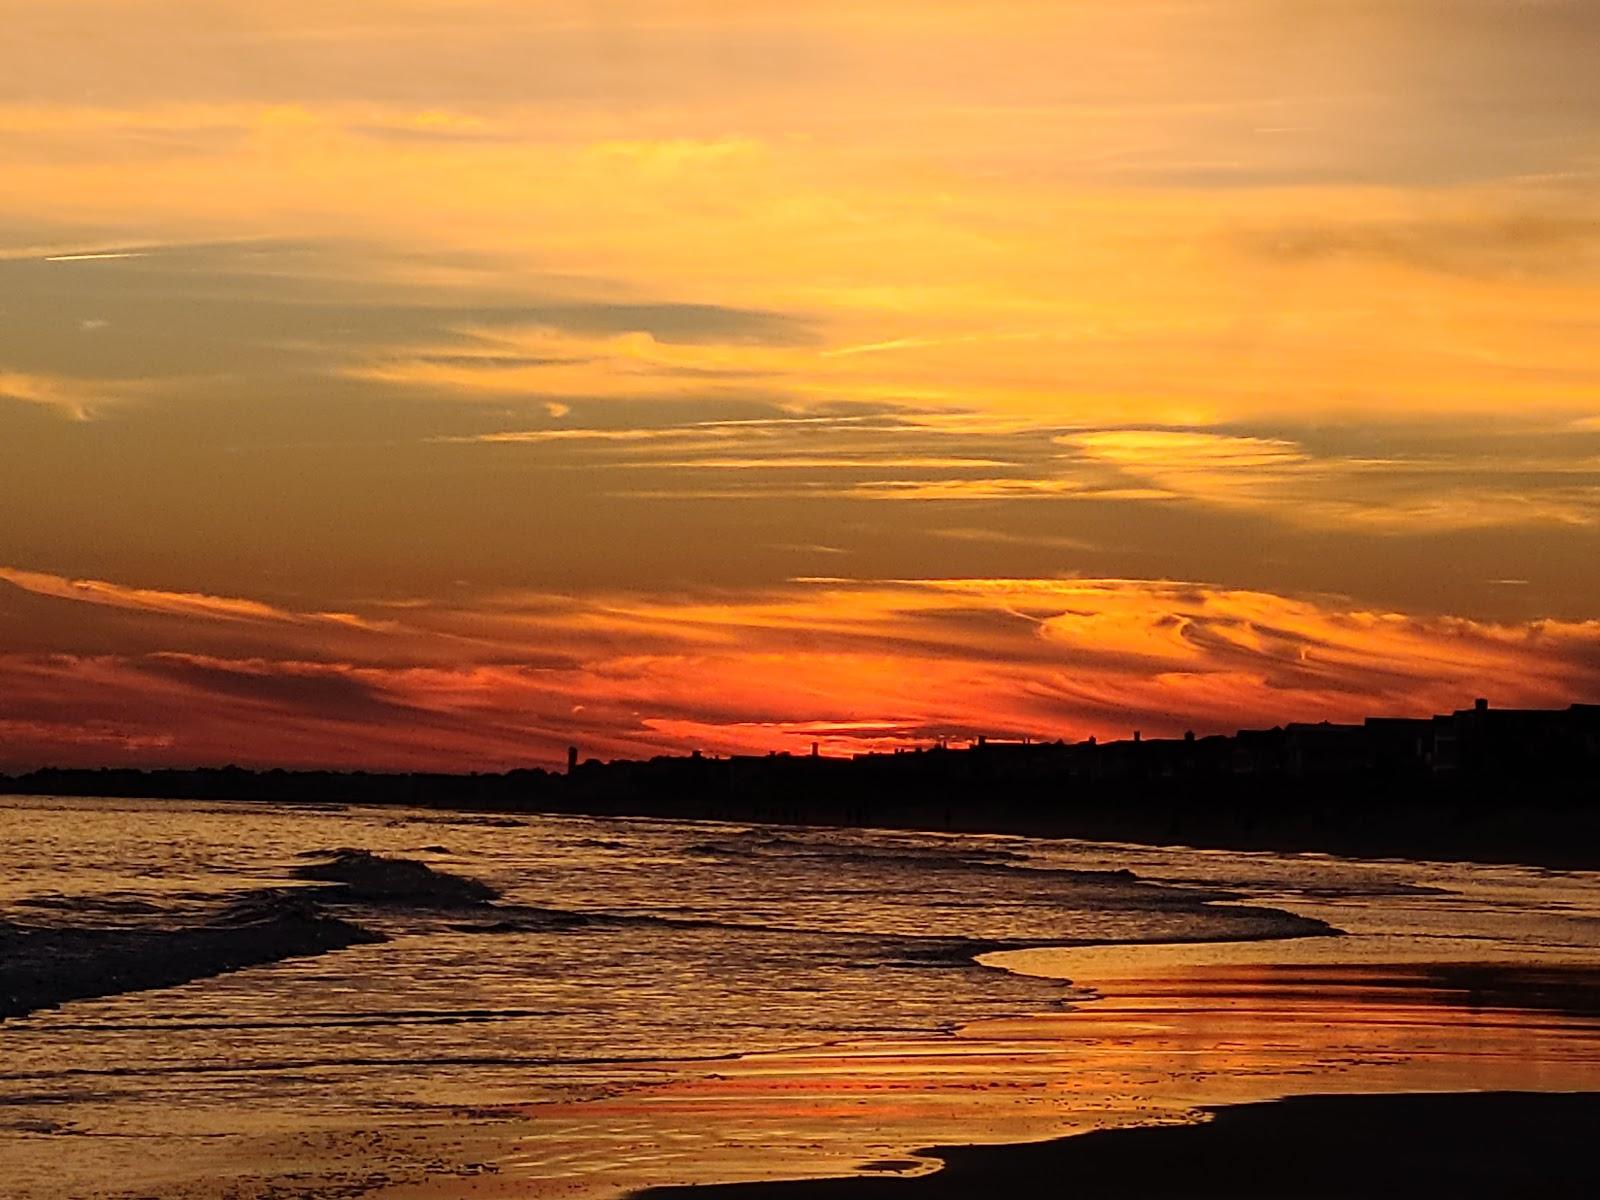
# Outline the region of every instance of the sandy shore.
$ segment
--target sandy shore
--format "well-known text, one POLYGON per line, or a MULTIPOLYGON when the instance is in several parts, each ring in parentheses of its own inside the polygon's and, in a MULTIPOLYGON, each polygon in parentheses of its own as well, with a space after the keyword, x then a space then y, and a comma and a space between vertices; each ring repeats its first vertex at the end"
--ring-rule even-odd
POLYGON ((1259 946, 1121 947, 1098 950, 1014 952, 1029 971, 1072 973, 1092 964, 1096 997, 1059 1013, 975 1023, 947 1038, 869 1039, 744 1057, 685 1071, 579 1105, 534 1105, 485 1126, 473 1156, 498 1164, 494 1173, 387 1190, 384 1200, 528 1200, 707 1193, 712 1197, 897 1197, 901 1200, 1055 1194, 1080 1177, 1082 1194, 1116 1196, 1590 1195, 1593 1170, 1583 1150, 1599 1133, 1600 1043, 1600 976, 1588 964, 1340 962, 1355 947, 1345 938, 1259 946), (1320 1192, 1286 1186, 1315 1161, 1320 1192))
POLYGON ((474 1155, 499 1167, 494 1174, 394 1190, 383 1200, 613 1200, 620 1195, 667 1196, 690 1187, 715 1197, 1008 1197, 1071 1192, 1093 1196, 1557 1196, 1594 1194, 1588 1147, 1600 1133, 1600 997, 1588 876, 1500 876, 1414 867, 1419 887, 1389 894, 1328 894, 1302 888, 1292 862, 1270 903, 1347 930, 1347 935, 1252 942, 1035 948, 983 955, 985 966, 1056 982, 1066 1003, 1052 1011, 970 1022, 944 1036, 865 1037, 676 1068, 580 1104, 530 1105, 502 1114, 474 1155))
MULTIPOLYGON (((991 967, 1090 984, 1097 998, 1066 1013, 973 1025, 958 1036, 997 1052, 989 1065, 999 1080, 1047 1079, 1030 1108, 1053 1110, 1073 1136, 1002 1145, 994 1117, 1009 1105, 1004 1089, 987 1097, 989 1121, 972 1136, 875 1162, 858 1162, 848 1178, 747 1181, 692 1190, 713 1200, 893 1200, 1074 1195, 1140 1198, 1591 1196, 1596 1190, 1592 1147, 1600 1136, 1600 977, 1591 955, 1520 937, 1481 912, 1468 925, 1457 912, 1412 913, 1396 933, 1394 911, 1349 909, 1333 914, 1320 902, 1305 906, 1350 928, 1355 936, 1246 944, 1042 949, 985 956, 991 967)), ((690 1189, 665 1187, 639 1190, 640 1200, 666 1200, 690 1189)))
POLYGON ((656 1189, 641 1193, 641 1200, 666 1200, 691 1194, 706 1200, 967 1200, 972 1197, 1102 1196, 1130 1200, 1226 1197, 1235 1200, 1300 1198, 1443 1197, 1587 1197, 1595 1195, 1594 1141, 1600 1133, 1600 1094, 1478 1093, 1474 1094, 1313 1096, 1209 1110, 1203 1124, 1099 1132, 1039 1144, 1007 1147, 936 1147, 918 1153, 940 1160, 942 1170, 910 1180, 878 1177, 656 1189))

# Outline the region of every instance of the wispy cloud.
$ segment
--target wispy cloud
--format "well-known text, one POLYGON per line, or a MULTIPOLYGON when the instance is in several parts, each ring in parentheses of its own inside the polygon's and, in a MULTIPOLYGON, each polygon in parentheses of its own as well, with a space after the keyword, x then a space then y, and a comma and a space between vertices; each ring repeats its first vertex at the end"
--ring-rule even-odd
POLYGON ((88 381, 67 377, 0 370, 0 399, 40 405, 55 409, 72 420, 82 422, 92 420, 107 407, 140 394, 145 389, 137 382, 88 381))
MULTIPOLYGON (((966 578, 881 580, 812 579, 756 591, 679 595, 497 593, 459 604, 358 611, 371 632, 343 658, 308 657, 304 618, 268 603, 99 584, 87 592, 99 609, 138 607, 173 619, 159 648, 120 655, 86 649, 102 640, 87 617, 74 627, 85 649, 0 657, 10 719, 35 730, 7 751, 14 761, 273 761, 466 768, 556 760, 571 741, 600 754, 643 754, 700 747, 719 751, 792 748, 815 739, 836 751, 990 732, 1055 737, 1230 728, 1289 719, 1344 719, 1375 712, 1424 712, 1457 704, 1491 678, 1503 703, 1562 703, 1600 688, 1600 623, 1550 621, 1498 623, 1370 609, 1331 597, 1295 597, 1195 583, 1094 579, 966 578), (89 743, 50 733, 64 712, 98 732, 89 743), (233 653, 225 642, 195 640, 205 628, 242 630, 233 653)), ((35 573, 32 593, 62 603, 82 602, 83 588, 35 573)))
POLYGON ((1289 440, 1203 432, 1141 429, 1074 433, 1057 439, 1083 460, 1112 467, 1129 480, 1144 481, 1173 498, 1264 512, 1286 523, 1328 527, 1354 523, 1396 532, 1544 524, 1593 525, 1600 523, 1600 468, 1593 461, 1550 459, 1532 462, 1444 456, 1373 458, 1315 455, 1289 440))
POLYGON ((122 585, 94 579, 74 579, 54 574, 0 566, 0 581, 35 595, 92 605, 165 615, 249 623, 323 623, 359 628, 382 628, 381 624, 368 622, 353 614, 338 612, 297 612, 255 600, 122 585))
POLYGON ((100 252, 92 253, 61 254, 46 256, 43 261, 54 263, 119 260, 147 257, 143 254, 134 252, 100 252))
POLYGON ((1281 434, 1171 427, 1030 427, 961 412, 845 413, 617 427, 563 426, 462 435, 447 440, 465 443, 542 446, 561 451, 542 462, 626 473, 671 472, 678 477, 669 483, 605 484, 609 494, 659 498, 823 497, 878 502, 1065 501, 1195 507, 1260 517, 1291 529, 1364 529, 1377 536, 1505 527, 1591 527, 1600 522, 1600 454, 1558 436, 1555 428, 1533 427, 1516 451, 1488 452, 1497 443, 1427 426, 1376 440, 1372 449, 1334 449, 1326 429, 1303 442, 1281 434))

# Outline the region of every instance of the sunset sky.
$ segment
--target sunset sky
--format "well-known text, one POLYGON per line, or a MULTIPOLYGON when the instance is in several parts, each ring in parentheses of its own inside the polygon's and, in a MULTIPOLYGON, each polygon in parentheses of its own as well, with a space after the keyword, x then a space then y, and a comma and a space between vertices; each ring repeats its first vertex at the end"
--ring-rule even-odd
POLYGON ((55 764, 220 764, 486 769, 557 763, 570 742, 597 756, 823 747, 833 753, 967 736, 1116 737, 1457 708, 1481 693, 1508 705, 1600 700, 1600 5, 1584 0, 268 0, 0 0, 0 770, 55 764))

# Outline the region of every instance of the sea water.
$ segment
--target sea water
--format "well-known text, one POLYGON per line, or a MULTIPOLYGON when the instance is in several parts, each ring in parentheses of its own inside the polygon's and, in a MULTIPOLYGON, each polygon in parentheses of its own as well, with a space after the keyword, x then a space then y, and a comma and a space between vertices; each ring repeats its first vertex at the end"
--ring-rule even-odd
POLYGON ((1089 999, 1092 985, 983 966, 1024 948, 1257 942, 1335 936, 1340 913, 1356 924, 1400 912, 1417 936, 1455 939, 1463 906, 1496 937, 1579 953, 1600 944, 1600 885, 1576 875, 1553 893, 1536 871, 1125 847, 999 837, 359 807, 0 797, 0 1005, 12 996, 0 1033, 0 1167, 14 1196, 269 1195, 275 1167, 244 1159, 277 1145, 282 1175, 318 1179, 317 1137, 348 1158, 359 1130, 376 1140, 350 1188, 428 1175, 405 1135, 500 1106, 571 1113, 675 1076, 687 1065, 864 1040, 937 1040, 974 1023, 1063 1010, 1089 999))

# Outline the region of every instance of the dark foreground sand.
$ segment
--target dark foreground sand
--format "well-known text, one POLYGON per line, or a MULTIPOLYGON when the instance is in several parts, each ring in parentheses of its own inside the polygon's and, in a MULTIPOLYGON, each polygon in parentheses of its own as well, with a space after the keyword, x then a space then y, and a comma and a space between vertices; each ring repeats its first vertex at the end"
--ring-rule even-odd
POLYGON ((936 1174, 907 1179, 882 1177, 655 1189, 639 1194, 652 1200, 692 1196, 706 1200, 1002 1200, 1014 1197, 1102 1197, 1126 1200, 1193 1198, 1339 1198, 1588 1197, 1600 1196, 1600 1094, 1477 1093, 1440 1095, 1317 1096, 1215 1109, 1212 1120, 1201 1125, 1118 1130, 1023 1146, 937 1148, 921 1152, 946 1163, 936 1174))

